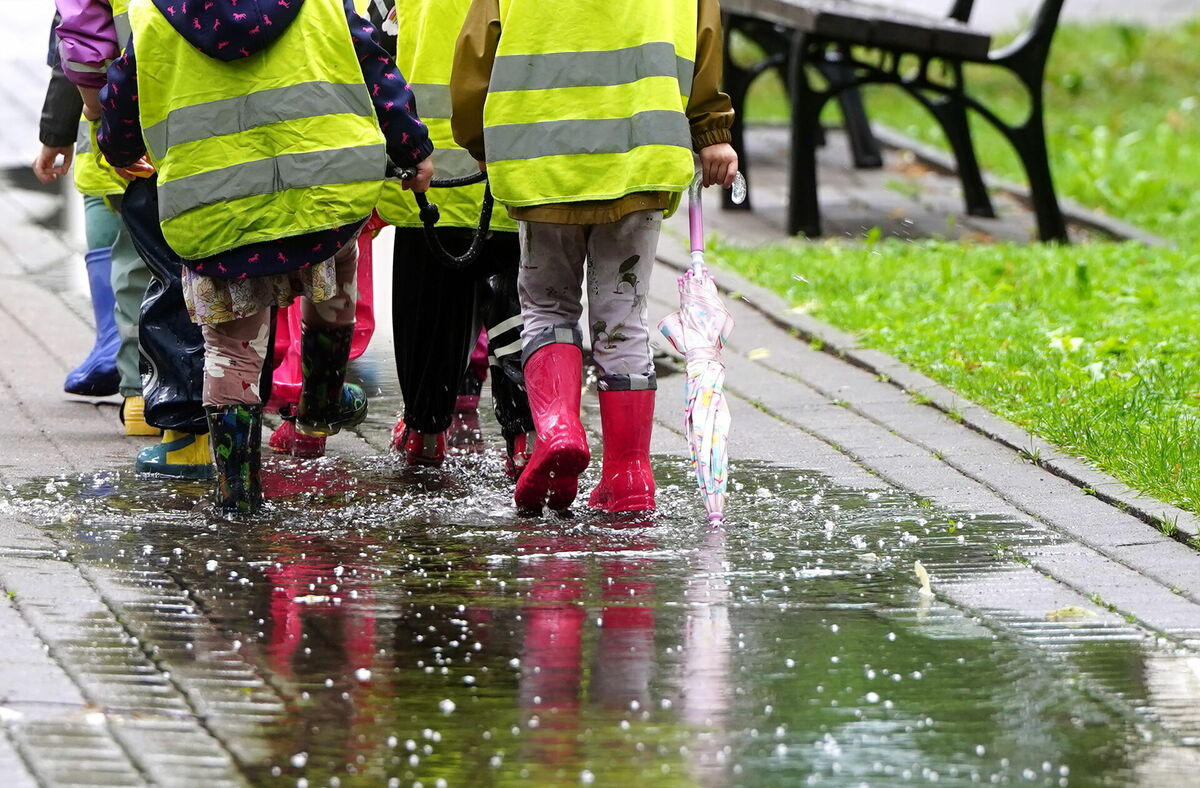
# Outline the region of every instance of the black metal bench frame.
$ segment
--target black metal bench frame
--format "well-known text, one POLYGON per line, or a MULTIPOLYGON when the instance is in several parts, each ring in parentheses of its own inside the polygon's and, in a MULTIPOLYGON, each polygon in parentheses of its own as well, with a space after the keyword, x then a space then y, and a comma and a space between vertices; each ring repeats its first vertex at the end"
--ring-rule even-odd
MULTIPOLYGON (((760 75, 773 68, 781 72, 788 87, 792 116, 790 196, 787 218, 787 231, 814 237, 822 235, 817 194, 816 147, 824 142, 819 116, 829 99, 839 99, 855 164, 862 169, 883 165, 879 147, 870 129, 858 88, 874 82, 901 86, 933 115, 943 130, 956 158, 967 214, 992 218, 996 215, 979 170, 966 110, 977 112, 1005 136, 1018 154, 1027 176, 1041 240, 1067 242, 1066 228, 1053 185, 1045 138, 1043 83, 1047 59, 1064 0, 1044 0, 1027 31, 1011 44, 993 53, 989 47, 990 37, 971 31, 973 36, 938 35, 934 26, 927 37, 912 36, 909 45, 866 43, 857 35, 842 37, 811 23, 820 15, 820 6, 795 26, 775 13, 765 19, 728 10, 724 12, 725 42, 725 85, 737 114, 733 130, 734 146, 744 152, 744 110, 748 88, 760 75), (962 70, 965 62, 992 65, 1007 70, 1025 85, 1031 109, 1022 122, 1010 125, 967 91, 962 70), (761 47, 766 57, 749 67, 738 64, 731 58, 730 35, 740 33, 761 47), (826 83, 823 89, 814 84, 813 69, 826 83)), ((957 0, 948 16, 952 23, 967 23, 975 0, 957 0)), ((750 208, 749 200, 739 207, 726 200, 725 208, 750 208)), ((901 20, 912 28, 912 14, 901 20)))

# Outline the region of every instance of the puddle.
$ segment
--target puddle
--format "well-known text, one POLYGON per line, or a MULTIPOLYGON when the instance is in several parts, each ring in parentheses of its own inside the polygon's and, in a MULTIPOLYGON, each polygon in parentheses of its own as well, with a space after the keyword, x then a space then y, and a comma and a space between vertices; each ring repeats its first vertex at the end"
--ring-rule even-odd
MULTIPOLYGON (((1062 614, 1009 602, 1010 593, 1045 581, 1014 557, 1055 541, 1054 535, 1025 524, 939 511, 903 493, 837 489, 817 475, 750 463, 737 465, 727 528, 708 528, 682 460, 657 458, 661 510, 653 517, 518 518, 497 456, 467 454, 442 471, 404 471, 387 459, 267 462, 270 516, 256 522, 221 522, 200 504, 204 486, 143 481, 124 474, 44 481, 23 489, 0 513, 37 518, 62 551, 39 560, 75 562, 108 597, 145 654, 174 681, 254 784, 290 786, 469 785, 811 785, 998 784, 1073 785, 1184 784, 1195 771, 1200 740, 1200 668, 1195 659, 1106 611, 1062 614), (921 595, 913 566, 919 560, 933 574, 934 597, 921 595)), ((71 650, 82 674, 110 669, 111 653, 71 650)))

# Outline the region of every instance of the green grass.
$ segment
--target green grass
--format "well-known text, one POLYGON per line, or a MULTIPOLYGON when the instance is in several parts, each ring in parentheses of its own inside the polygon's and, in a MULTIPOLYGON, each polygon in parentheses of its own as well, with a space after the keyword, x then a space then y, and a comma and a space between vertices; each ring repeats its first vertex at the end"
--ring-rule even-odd
MULTIPOLYGON (((1175 238, 1200 241, 1200 121, 1200 21, 1166 30, 1147 30, 1118 25, 1065 25, 1058 31, 1048 67, 1046 97, 1051 164, 1059 192, 1090 207, 1133 222, 1152 231, 1175 238)), ((940 131, 926 111, 898 87, 875 85, 865 91, 869 117, 925 142, 948 148, 940 131)), ((1023 88, 996 69, 969 67, 966 79, 971 90, 1009 122, 1021 119, 1029 106, 1023 88)), ((1012 180, 1024 183, 1024 173, 1006 141, 984 120, 972 118, 974 139, 983 166, 1012 180)), ((747 116, 753 121, 781 121, 787 118, 787 107, 779 79, 772 72, 756 82, 748 101, 747 116)), ((829 120, 836 121, 835 104, 830 104, 829 120)))
MULTIPOLYGON (((944 242, 790 243, 752 249, 716 244, 716 261, 768 286, 816 316, 861 336, 864 343, 895 355, 957 391, 1146 492, 1200 513, 1200 333, 1195 324, 1200 298, 1200 57, 1200 20, 1167 31, 1146 31, 1113 25, 1063 27, 1056 41, 1047 79, 1049 137, 1056 182, 1062 194, 1173 239, 1177 249, 1145 248, 1136 244, 1095 243, 1071 247, 944 242)), ((939 130, 916 103, 894 87, 880 87, 867 93, 871 116, 924 141, 944 145, 939 130)), ((967 75, 969 82, 1007 118, 1018 117, 1024 98, 1016 85, 978 68, 967 75)), ((976 123, 976 140, 984 166, 1012 180, 1022 180, 1018 163, 1001 137, 976 123)), ((765 78, 756 85, 748 112, 759 120, 782 119, 785 107, 779 85, 765 78)))
POLYGON ((1194 511, 1200 511, 1200 341, 1193 316, 1200 301, 1200 253, 1151 250, 1136 244, 1093 244, 1068 250, 1039 245, 964 246, 946 242, 909 243, 886 241, 866 247, 837 243, 780 245, 750 250, 717 244, 713 259, 768 286, 817 317, 858 333, 867 345, 889 352, 963 394, 1119 477, 1132 486, 1194 511))

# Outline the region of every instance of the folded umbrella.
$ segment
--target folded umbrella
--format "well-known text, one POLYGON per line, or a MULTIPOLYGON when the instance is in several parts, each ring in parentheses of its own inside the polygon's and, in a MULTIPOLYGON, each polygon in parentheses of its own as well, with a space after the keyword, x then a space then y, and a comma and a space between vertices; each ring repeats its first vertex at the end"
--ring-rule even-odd
MULTIPOLYGON (((677 350, 685 356, 687 372, 685 396, 685 431, 688 436, 693 471, 704 500, 710 522, 719 525, 723 520, 727 494, 728 468, 727 441, 731 423, 730 413, 724 389, 725 377, 722 349, 734 326, 734 320, 720 299, 715 282, 704 265, 703 220, 699 176, 689 191, 689 215, 692 268, 679 278, 680 309, 660 322, 659 329, 677 350)), ((734 201, 744 200, 745 187, 740 175, 734 185, 734 201)))

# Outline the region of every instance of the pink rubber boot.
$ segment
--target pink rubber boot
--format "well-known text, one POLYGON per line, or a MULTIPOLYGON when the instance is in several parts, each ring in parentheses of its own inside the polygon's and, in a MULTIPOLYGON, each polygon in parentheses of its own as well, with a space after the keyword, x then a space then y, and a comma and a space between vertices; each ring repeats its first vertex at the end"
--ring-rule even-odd
POLYGON ((603 441, 603 455, 601 480, 590 496, 589 506, 609 512, 633 512, 654 510, 656 488, 649 456, 649 448, 652 429, 655 394, 654 390, 634 391, 600 391, 599 395, 603 441))
POLYGON ((540 510, 545 505, 556 511, 566 510, 578 495, 578 477, 586 468, 590 459, 587 437, 580 420, 582 361, 581 348, 571 344, 555 343, 540 348, 530 356, 524 367, 524 373, 530 408, 536 428, 536 438, 533 454, 517 481, 513 499, 519 509, 540 510))

